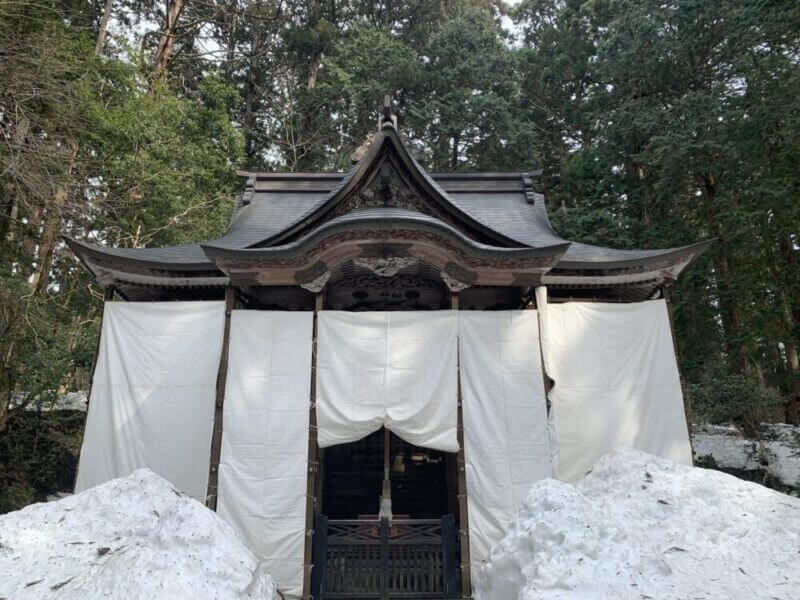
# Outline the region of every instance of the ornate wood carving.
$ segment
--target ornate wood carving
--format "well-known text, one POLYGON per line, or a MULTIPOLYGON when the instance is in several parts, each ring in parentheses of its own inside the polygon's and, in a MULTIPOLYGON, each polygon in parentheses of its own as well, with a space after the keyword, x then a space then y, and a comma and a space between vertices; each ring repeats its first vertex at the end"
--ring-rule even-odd
POLYGON ((314 293, 318 293, 322 291, 327 283, 331 276, 330 271, 325 271, 324 273, 315 279, 309 282, 301 284, 302 288, 314 293))
POLYGON ((363 143, 358 147, 351 153, 351 160, 353 164, 358 163, 367 153, 370 147, 374 141, 377 135, 377 131, 370 131, 367 135, 363 143))
POLYGON ((441 285, 434 279, 425 275, 400 273, 396 275, 386 278, 362 271, 354 274, 339 278, 335 278, 330 282, 329 291, 342 290, 377 289, 384 290, 388 287, 403 292, 409 290, 441 289, 441 285))
POLYGON ((447 271, 443 270, 440 274, 442 279, 450 291, 454 293, 457 293, 469 287, 469 284, 464 282, 460 281, 448 273, 447 271))
POLYGON ((328 285, 326 292, 327 301, 330 308, 338 310, 425 310, 446 308, 448 295, 446 288, 433 271, 430 276, 420 273, 399 273, 390 277, 382 277, 361 269, 357 269, 353 272, 335 273, 328 285))
POLYGON ((354 264, 361 267, 367 268, 380 277, 390 277, 396 275, 400 270, 415 265, 419 259, 408 257, 394 257, 358 258, 353 259, 354 264))
MULTIPOLYGON (((474 236, 471 231, 467 231, 445 210, 435 202, 428 199, 419 191, 411 188, 407 183, 407 179, 401 176, 393 162, 387 159, 378 167, 369 181, 359 190, 341 201, 320 221, 314 224, 314 227, 345 214, 373 208, 396 208, 416 212, 433 217, 452 226, 469 237, 478 241, 486 242, 485 238, 474 236)), ((306 229, 301 234, 310 231, 306 229)))

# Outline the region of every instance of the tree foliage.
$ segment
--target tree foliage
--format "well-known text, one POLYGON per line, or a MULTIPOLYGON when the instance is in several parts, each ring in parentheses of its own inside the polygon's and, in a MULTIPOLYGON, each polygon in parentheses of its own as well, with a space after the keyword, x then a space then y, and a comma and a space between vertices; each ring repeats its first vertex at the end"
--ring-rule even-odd
MULTIPOLYGON (((542 129, 545 190, 558 227, 572 237, 625 247, 675 246, 713 237, 717 242, 707 256, 677 284, 677 332, 685 378, 709 388, 725 386, 702 375, 713 370, 730 383, 740 376, 782 396, 781 408, 770 416, 796 422, 800 369, 798 362, 800 307, 797 300, 800 173, 786 162, 797 153, 798 73, 800 11, 794 3, 681 0, 666 4, 652 0, 529 0, 518 6, 517 17, 524 34, 525 89, 530 90, 542 129)), ((738 411, 729 418, 745 419, 738 411)), ((713 388, 700 395, 712 397, 713 388)), ((749 396, 746 386, 739 394, 749 396)))

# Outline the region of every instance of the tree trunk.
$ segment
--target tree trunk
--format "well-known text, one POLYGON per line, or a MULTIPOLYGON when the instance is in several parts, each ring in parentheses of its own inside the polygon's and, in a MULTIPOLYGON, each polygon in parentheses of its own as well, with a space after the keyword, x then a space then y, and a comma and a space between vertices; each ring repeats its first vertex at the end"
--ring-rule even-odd
MULTIPOLYGON (((19 214, 20 206, 14 184, 10 182, 4 185, 3 192, 5 202, 7 206, 6 213, 8 219, 4 219, 4 225, 2 231, 2 239, 10 243, 14 241, 16 237, 16 225, 19 218, 19 214)), ((23 115, 16 124, 12 141, 12 152, 18 153, 23 151, 23 147, 30 133, 30 122, 28 118, 23 115)))
POLYGON ((312 55, 308 69, 307 89, 312 90, 316 87, 318 72, 321 60, 321 53, 319 50, 315 50, 312 55))
MULTIPOLYGON (((778 417, 789 423, 798 424, 798 396, 800 396, 800 356, 798 356, 798 339, 796 333, 800 329, 797 325, 798 318, 793 310, 789 290, 795 289, 796 284, 793 278, 796 267, 793 263, 794 251, 791 238, 785 235, 778 236, 777 246, 773 237, 767 231, 764 236, 764 245, 768 258, 768 268, 773 280, 771 284, 775 298, 780 308, 780 319, 783 333, 775 342, 783 347, 783 353, 779 353, 775 360, 783 366, 785 358, 787 368, 785 390, 787 399, 783 406, 783 414, 778 417)), ((784 217, 780 212, 776 212, 776 221, 784 223, 784 217)))
POLYGON ((167 65, 171 57, 174 41, 179 19, 184 6, 184 0, 169 0, 164 28, 156 51, 154 63, 153 77, 154 81, 158 81, 162 79, 166 71, 167 65))
POLYGON ((104 44, 113 6, 113 0, 106 0, 103 14, 100 21, 94 54, 96 56, 100 56, 104 44))
MULTIPOLYGON (((318 71, 321 60, 321 49, 317 40, 310 54, 308 65, 306 86, 308 90, 313 90, 316 86, 318 71)), ((321 20, 322 8, 320 0, 313 0, 309 8, 308 23, 307 27, 309 31, 313 32, 321 20)))
POLYGON ((15 309, 16 305, 13 299, 4 296, 4 292, 0 289, 0 347, 0 434, 4 431, 6 427, 10 405, 15 384, 11 366, 14 349, 13 330, 14 323, 18 321, 20 316, 15 309))
POLYGON ((784 273, 791 276, 781 281, 783 289, 782 294, 783 305, 782 309, 784 324, 791 340, 786 342, 786 347, 789 370, 788 397, 785 409, 787 422, 794 424, 800 424, 800 411, 798 407, 798 401, 800 397, 800 358, 798 350, 799 341, 797 334, 800 329, 800 305, 796 301, 792 307, 786 292, 799 282, 791 278, 798 273, 797 257, 798 253, 794 248, 794 243, 789 234, 780 236, 779 256, 782 260, 784 273))
POLYGON ((63 180, 56 190, 53 203, 46 212, 43 218, 43 231, 39 246, 39 252, 38 259, 32 282, 32 290, 35 295, 42 296, 46 294, 49 281, 49 273, 53 255, 58 239, 58 235, 62 221, 63 209, 68 199, 71 180, 71 174, 77 153, 77 145, 72 145, 70 161, 63 180))
POLYGON ((236 54, 236 36, 238 17, 239 19, 237 4, 237 0, 231 0, 228 8, 227 37, 226 58, 224 70, 226 83, 231 84, 233 80, 234 65, 236 54))
POLYGON ((8 184, 3 187, 5 217, 0 225, 0 237, 6 241, 8 245, 15 240, 15 225, 19 217, 19 206, 13 184, 8 184))
POLYGON ((725 345, 730 358, 738 369, 744 372, 749 372, 751 366, 747 358, 747 353, 744 345, 737 343, 736 339, 741 325, 737 300, 730 288, 731 277, 729 259, 725 242, 725 233, 721 227, 716 205, 716 181, 712 174, 705 177, 704 185, 705 191, 704 200, 707 223, 711 237, 717 238, 718 242, 712 256, 719 302, 720 316, 722 321, 725 345))
MULTIPOLYGON (((785 417, 787 423, 798 424, 799 419, 798 410, 798 396, 800 396, 800 356, 796 345, 791 342, 785 342, 785 347, 788 365, 787 400, 785 404, 785 417)), ((791 310, 788 304, 784 301, 783 312, 783 320, 788 332, 791 331, 794 325, 791 310)))
POLYGON ((257 151, 257 146, 255 138, 256 104, 258 101, 258 87, 256 83, 257 75, 255 71, 259 68, 257 56, 260 51, 260 46, 257 40, 251 44, 252 47, 247 72, 246 88, 244 102, 244 113, 242 125, 242 131, 245 141, 245 151, 248 163, 248 168, 253 168, 255 163, 257 151))
MULTIPOLYGON (((300 94, 300 101, 298 105, 298 112, 296 134, 294 140, 290 144, 294 156, 291 170, 304 170, 312 167, 313 155, 311 151, 315 135, 314 109, 311 100, 312 93, 300 94)), ((309 54, 305 72, 305 86, 308 93, 316 88, 318 72, 322 57, 322 50, 319 44, 319 40, 315 40, 309 54)), ((305 27, 313 36, 321 19, 322 9, 321 0, 313 0, 309 3, 308 12, 308 21, 305 27)))

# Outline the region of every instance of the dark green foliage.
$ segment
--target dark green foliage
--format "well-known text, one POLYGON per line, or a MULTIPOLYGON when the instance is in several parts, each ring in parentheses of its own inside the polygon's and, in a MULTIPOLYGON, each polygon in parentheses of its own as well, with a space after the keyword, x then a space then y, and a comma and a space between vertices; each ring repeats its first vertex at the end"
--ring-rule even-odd
POLYGON ((44 501, 49 494, 72 489, 76 471, 79 449, 86 414, 75 411, 54 411, 50 412, 24 411, 11 420, 6 431, 0 438, 0 514, 34 502, 44 501))
POLYGON ((325 107, 325 113, 330 125, 330 147, 335 150, 330 158, 332 168, 346 170, 349 166, 350 153, 363 143, 368 133, 376 128, 377 109, 386 93, 401 95, 403 90, 413 89, 421 75, 417 53, 401 41, 384 30, 358 25, 345 34, 330 56, 324 58, 320 67, 320 76, 315 95, 325 107))
POLYGON ((755 436, 761 427, 761 423, 768 421, 773 413, 773 409, 782 405, 783 400, 777 390, 761 386, 751 378, 743 374, 728 372, 722 366, 706 371, 697 381, 687 384, 687 392, 691 399, 692 419, 696 422, 707 422, 715 424, 734 423, 742 427, 746 435, 755 436))
POLYGON ((420 89, 409 95, 409 124, 426 143, 429 155, 427 161, 433 170, 496 170, 531 167, 535 161, 534 155, 535 141, 531 124, 520 109, 520 93, 516 53, 504 44, 497 26, 486 12, 476 9, 464 9, 453 14, 431 38, 425 52, 420 89))
MULTIPOLYGON (((191 98, 179 98, 162 89, 155 94, 125 93, 113 98, 111 103, 92 105, 97 110, 92 115, 95 126, 91 141, 93 150, 103 157, 97 169, 104 182, 100 191, 113 203, 112 212, 114 227, 107 232, 113 245, 135 246, 180 244, 215 237, 223 232, 232 208, 231 200, 236 184, 235 167, 242 154, 242 137, 229 122, 227 114, 234 92, 214 74, 203 77, 191 98)), ((124 90, 137 85, 135 72, 117 72, 118 83, 124 90)))
POLYGON ((71 489, 81 417, 68 413, 37 413, 64 392, 87 388, 95 358, 103 292, 60 240, 60 234, 121 246, 170 245, 221 234, 227 223, 236 183, 234 170, 242 156, 242 136, 230 123, 229 112, 237 94, 210 69, 196 75, 191 93, 181 94, 163 84, 149 84, 144 67, 121 52, 97 58, 92 32, 73 23, 90 17, 66 4, 15 3, 0 5, 0 76, 7 84, 0 87, 0 417, 0 439, 4 445, 0 454, 0 504, 6 509, 19 506, 55 489, 71 489))
POLYGON ((797 420, 800 367, 798 360, 800 313, 800 249, 798 243, 800 172, 784 161, 797 154, 800 79, 796 59, 800 45, 800 11, 796 3, 683 0, 666 4, 655 0, 527 0, 516 9, 525 39, 522 64, 523 83, 542 134, 543 185, 557 229, 567 237, 622 247, 670 247, 710 238, 718 240, 712 250, 675 285, 676 329, 683 374, 705 400, 715 385, 711 372, 722 377, 721 407, 704 404, 712 418, 797 420), (739 390, 735 404, 728 400, 731 385, 739 390))

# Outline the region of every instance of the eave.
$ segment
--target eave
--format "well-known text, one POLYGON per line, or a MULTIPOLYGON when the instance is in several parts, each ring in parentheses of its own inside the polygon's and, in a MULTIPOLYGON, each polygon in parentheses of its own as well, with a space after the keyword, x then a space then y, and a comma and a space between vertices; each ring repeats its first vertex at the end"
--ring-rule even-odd
POLYGON ((67 246, 76 254, 87 269, 104 285, 126 284, 138 286, 177 287, 223 287, 229 283, 229 278, 209 260, 201 263, 154 260, 136 257, 136 249, 130 249, 129 256, 121 256, 112 249, 86 243, 64 236, 67 246))
POLYGON ((646 256, 635 255, 627 259, 600 261, 579 261, 562 259, 542 279, 543 285, 570 287, 611 287, 624 285, 649 283, 655 285, 675 280, 713 244, 712 240, 676 248, 654 251, 646 256))
POLYGON ((231 279, 232 283, 271 285, 306 285, 322 278, 336 267, 349 261, 399 260, 424 262, 435 267, 448 278, 466 285, 535 285, 547 271, 553 267, 568 247, 567 243, 542 248, 520 247, 508 248, 491 246, 474 241, 449 225, 429 216, 398 209, 374 209, 342 216, 327 222, 298 240, 282 245, 263 248, 233 249, 203 244, 204 251, 231 279))

